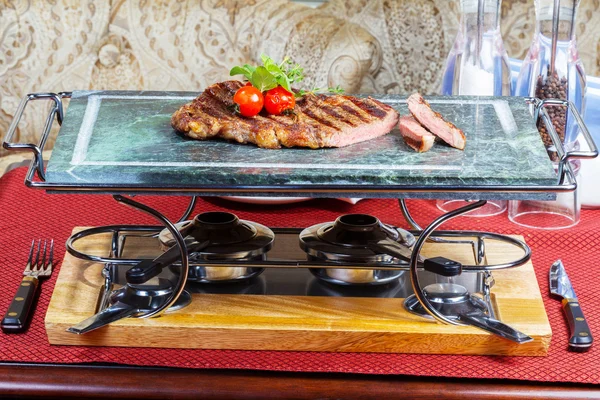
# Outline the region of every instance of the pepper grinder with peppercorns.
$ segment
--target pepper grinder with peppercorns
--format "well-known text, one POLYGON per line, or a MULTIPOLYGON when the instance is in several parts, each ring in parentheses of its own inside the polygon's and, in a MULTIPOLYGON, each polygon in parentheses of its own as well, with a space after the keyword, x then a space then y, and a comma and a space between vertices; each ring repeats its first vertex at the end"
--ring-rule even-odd
MULTIPOLYGON (((586 89, 586 78, 576 45, 575 36, 575 21, 579 0, 535 0, 536 29, 532 44, 522 65, 515 89, 515 95, 535 97, 541 99, 558 99, 571 101, 578 111, 583 115, 586 89)), ((525 200, 509 202, 508 217, 514 223, 532 228, 547 229, 560 229, 572 227, 579 222, 581 203, 579 186, 576 191, 560 193, 554 201, 537 201, 525 200)), ((578 149, 578 127, 571 113, 564 106, 548 106, 547 110, 553 126, 567 151, 578 149)), ((557 171, 559 161, 556 149, 544 123, 540 120, 538 124, 539 132, 557 171)), ((576 161, 571 164, 575 174, 579 175, 580 163, 576 161)))
MULTIPOLYGON (((583 114, 586 89, 586 78, 576 45, 575 34, 576 27, 575 22, 579 0, 535 0, 536 22, 536 29, 532 44, 522 65, 515 89, 515 96, 529 96, 545 99, 551 98, 571 101, 579 112, 583 114)), ((554 127, 567 150, 575 148, 578 132, 577 126, 565 107, 550 105, 547 109, 554 127)), ((556 157, 551 139, 544 124, 540 120, 538 127, 543 140, 551 156, 556 157)))

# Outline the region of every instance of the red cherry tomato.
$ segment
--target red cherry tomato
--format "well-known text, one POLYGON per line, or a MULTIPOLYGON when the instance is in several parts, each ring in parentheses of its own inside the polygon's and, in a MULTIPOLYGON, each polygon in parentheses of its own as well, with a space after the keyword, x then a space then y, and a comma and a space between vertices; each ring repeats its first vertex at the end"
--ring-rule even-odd
POLYGON ((252 117, 258 114, 262 110, 264 102, 264 98, 261 92, 256 88, 252 86, 242 86, 235 94, 233 100, 239 107, 240 114, 246 117, 252 117))
POLYGON ((289 92, 281 86, 279 86, 266 92, 264 99, 264 104, 265 108, 269 114, 276 115, 280 115, 283 111, 295 108, 295 99, 294 94, 289 92))

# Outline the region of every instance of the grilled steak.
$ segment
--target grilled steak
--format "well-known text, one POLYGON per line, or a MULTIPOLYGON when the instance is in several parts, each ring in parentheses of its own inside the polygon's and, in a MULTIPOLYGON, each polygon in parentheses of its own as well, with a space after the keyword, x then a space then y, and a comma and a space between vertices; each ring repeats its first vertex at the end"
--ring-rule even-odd
POLYGON ((399 129, 406 144, 418 152, 424 152, 429 150, 433 145, 435 141, 435 136, 428 131, 411 116, 405 116, 400 118, 399 123, 399 129))
POLYGON ((341 147, 368 140, 387 134, 394 128, 398 120, 398 113, 390 107, 371 98, 361 99, 350 96, 307 94, 296 102, 293 114, 276 116, 263 112, 250 119, 234 113, 233 95, 244 83, 237 81, 226 81, 209 86, 198 98, 183 106, 172 115, 171 122, 173 128, 191 138, 202 140, 217 137, 244 143, 253 143, 263 148, 298 147, 320 148, 327 147, 341 147))
POLYGON ((443 118, 440 114, 432 110, 429 105, 420 94, 416 93, 408 97, 408 106, 409 110, 416 120, 435 135, 451 146, 463 150, 466 143, 466 139, 464 133, 452 123, 445 120, 443 118))

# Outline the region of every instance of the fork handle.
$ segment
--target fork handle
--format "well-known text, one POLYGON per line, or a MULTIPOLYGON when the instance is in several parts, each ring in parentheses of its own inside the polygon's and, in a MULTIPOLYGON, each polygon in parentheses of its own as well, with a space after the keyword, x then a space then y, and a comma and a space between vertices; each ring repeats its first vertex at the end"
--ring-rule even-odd
POLYGON ((37 277, 25 276, 22 281, 5 315, 0 324, 2 331, 6 333, 18 333, 26 330, 36 293, 37 289, 39 285, 39 281, 37 277))

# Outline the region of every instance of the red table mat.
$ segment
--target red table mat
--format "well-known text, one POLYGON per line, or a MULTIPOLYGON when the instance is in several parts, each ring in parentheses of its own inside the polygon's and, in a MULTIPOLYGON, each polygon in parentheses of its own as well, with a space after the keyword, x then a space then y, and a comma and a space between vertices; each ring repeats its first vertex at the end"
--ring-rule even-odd
MULTIPOLYGON (((507 234, 523 234, 534 252, 532 258, 553 332, 551 347, 547 357, 522 357, 340 353, 171 349, 50 346, 47 341, 43 322, 57 274, 42 283, 42 292, 28 332, 21 334, 0 334, 0 361, 46 363, 84 363, 105 362, 144 366, 165 366, 195 368, 244 369, 283 371, 389 374, 474 378, 488 378, 587 383, 600 383, 600 351, 597 343, 588 353, 572 353, 567 351, 568 327, 559 302, 549 297, 547 277, 549 267, 558 257, 563 260, 589 322, 592 332, 600 335, 600 285, 599 273, 600 245, 600 210, 583 210, 580 223, 570 230, 548 231, 525 229, 509 222, 506 215, 485 218, 459 217, 443 225, 442 229, 475 229, 507 234)), ((157 223, 141 212, 118 203, 109 195, 84 195, 48 194, 43 191, 26 188, 23 182, 26 170, 20 167, 0 178, 0 265, 2 269, 0 284, 0 314, 4 314, 19 284, 32 238, 54 238, 56 243, 55 260, 61 260, 65 251, 64 244, 74 226, 92 226, 123 223, 157 223)), ((387 223, 407 228, 395 199, 361 200, 356 206, 334 199, 318 199, 290 205, 248 205, 217 198, 206 198, 198 202, 195 213, 211 210, 230 210, 241 218, 253 220, 271 227, 300 227, 331 220, 344 213, 371 213, 387 223)), ((186 207, 190 198, 163 196, 137 196, 137 200, 154 207, 176 220, 186 207)), ((418 223, 425 224, 440 213, 432 201, 412 200, 407 203, 418 223)))

